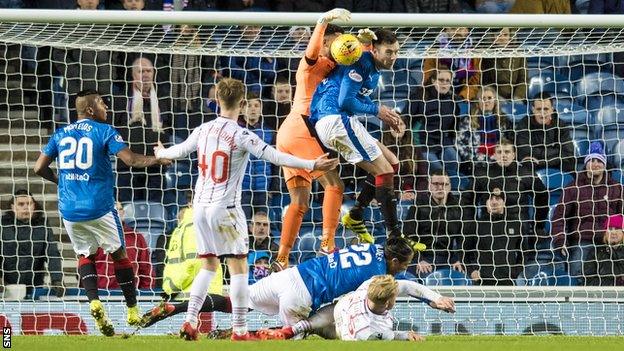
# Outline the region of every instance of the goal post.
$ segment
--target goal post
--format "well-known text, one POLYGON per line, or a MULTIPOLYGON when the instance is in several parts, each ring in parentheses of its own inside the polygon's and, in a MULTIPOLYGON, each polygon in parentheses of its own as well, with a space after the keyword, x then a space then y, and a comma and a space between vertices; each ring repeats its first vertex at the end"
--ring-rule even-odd
MULTIPOLYGON (((85 88, 98 89, 108 100, 111 122, 128 136, 152 134, 168 143, 178 143, 198 124, 215 116, 214 83, 223 75, 242 79, 263 104, 261 136, 270 143, 289 103, 277 97, 272 89, 282 78, 294 84, 297 65, 319 13, 187 12, 27 10, 0 10, 0 195, 6 212, 17 189, 26 189, 34 196, 63 258, 61 267, 68 293, 61 300, 46 288, 52 283, 46 273, 44 280, 6 284, 8 276, 23 277, 19 267, 3 270, 4 284, 21 295, 21 286, 33 284, 40 288, 28 292, 28 298, 13 302, 14 295, 0 293, 0 324, 7 321, 25 334, 42 331, 36 321, 55 319, 49 328, 69 333, 96 333, 84 296, 79 294, 74 253, 58 213, 56 187, 33 174, 34 162, 56 126, 64 125, 75 116, 72 95, 85 88), (150 109, 159 108, 164 129, 131 123, 136 106, 132 70, 143 57, 154 69, 152 80, 157 100, 145 100, 150 109)), ((401 48, 395 68, 381 72, 379 87, 370 97, 397 109, 408 122, 412 162, 425 164, 424 174, 414 167, 398 176, 401 192, 428 192, 428 173, 435 168, 422 150, 426 150, 426 119, 410 120, 414 94, 427 83, 426 59, 492 59, 519 58, 523 65, 509 70, 524 71, 524 98, 502 98, 503 88, 494 87, 500 111, 507 115, 512 130, 531 114, 532 97, 542 92, 552 93, 558 115, 569 127, 573 156, 558 155, 562 164, 573 163, 572 171, 538 172, 535 179, 547 188, 547 203, 523 203, 517 206, 533 220, 537 206, 550 208, 547 231, 564 187, 581 171, 592 141, 601 141, 610 176, 621 185, 624 156, 624 117, 621 113, 624 90, 622 54, 624 50, 624 17, 613 15, 353 14, 350 23, 337 23, 355 34, 359 28, 386 27, 396 31, 401 48), (448 28, 468 27, 466 39, 456 45, 441 44, 440 38, 448 28), (497 40, 502 28, 512 28, 509 41, 502 45, 497 40)), ((458 314, 442 314, 415 300, 400 300, 395 311, 399 328, 418 330, 425 334, 519 334, 624 335, 623 288, 616 286, 568 286, 589 276, 572 277, 564 260, 552 249, 548 232, 537 240, 532 232, 530 246, 518 249, 532 258, 520 269, 531 268, 530 274, 508 276, 514 286, 476 286, 470 276, 422 278, 437 290, 458 300, 458 314)), ((178 210, 186 205, 186 195, 197 176, 198 161, 194 155, 167 168, 140 173, 115 165, 117 184, 126 209, 126 221, 144 236, 156 274, 162 274, 167 240, 177 223, 178 210)), ((278 240, 283 214, 290 201, 281 172, 253 159, 250 171, 261 173, 262 182, 252 177, 243 201, 249 212, 268 212, 274 240, 278 240)), ((293 264, 316 256, 320 243, 323 189, 314 186, 310 208, 293 251, 293 264)), ((366 177, 344 163, 340 173, 346 184, 344 212, 351 206, 366 177)), ((127 328, 120 293, 103 289, 101 293, 118 331, 127 328)), ((386 235, 379 209, 374 205, 364 213, 367 226, 380 242, 386 235)), ((148 283, 138 300, 143 311, 159 299, 160 285, 148 283)), ((474 173, 458 172, 451 176, 453 195, 466 192, 474 173)), ((360 119, 374 137, 382 138, 390 132, 372 115, 360 119)), ((181 315, 141 333, 158 335, 177 331, 181 315)), ((459 112, 452 118, 464 121, 479 102, 454 97, 459 112)), ((402 223, 414 223, 420 219, 406 217, 415 200, 405 196, 398 204, 402 223)), ((277 325, 277 318, 254 313, 252 328, 277 325)), ((477 235, 452 232, 462 238, 451 248, 463 257, 475 253, 458 242, 477 235)), ((338 247, 352 243, 355 235, 339 226, 336 236, 338 247)), ((223 315, 210 316, 210 326, 226 327, 230 320, 223 315)), ((482 202, 467 221, 475 221, 487 208, 482 202)), ((149 152, 148 141, 136 141, 137 152, 149 152)), ((259 279, 267 271, 260 269, 250 279, 259 279)), ((458 132, 450 127, 440 132, 458 132)), ((457 206, 462 214, 469 208, 457 206)))

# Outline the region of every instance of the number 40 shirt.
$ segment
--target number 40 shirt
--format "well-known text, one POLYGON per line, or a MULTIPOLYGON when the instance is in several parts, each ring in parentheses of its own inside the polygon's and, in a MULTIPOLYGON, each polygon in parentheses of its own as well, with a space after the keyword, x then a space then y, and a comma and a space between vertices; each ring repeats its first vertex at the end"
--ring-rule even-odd
POLYGON ((59 211, 64 219, 74 222, 86 221, 100 218, 114 209, 114 200, 113 187, 115 183, 110 157, 127 147, 119 133, 110 125, 87 119, 83 119, 67 126, 56 130, 42 152, 50 158, 57 159, 58 177, 59 181, 58 192, 59 211))
POLYGON ((250 153, 257 157, 279 165, 286 165, 290 167, 310 169, 314 167, 314 160, 303 160, 290 155, 279 152, 264 142, 255 134, 247 129, 240 126, 234 120, 220 117, 214 120, 203 124, 194 130, 187 140, 182 143, 157 152, 156 157, 175 159, 197 151, 199 174, 199 178, 195 186, 194 205, 229 207, 240 206, 242 181, 249 159, 250 153))

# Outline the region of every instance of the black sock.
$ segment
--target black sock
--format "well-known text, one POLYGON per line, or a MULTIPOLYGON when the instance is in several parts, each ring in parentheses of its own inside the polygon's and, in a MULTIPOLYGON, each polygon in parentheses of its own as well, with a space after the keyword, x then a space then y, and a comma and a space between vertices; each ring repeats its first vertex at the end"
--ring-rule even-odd
MULTIPOLYGON (((212 312, 216 311, 226 313, 231 313, 232 311, 231 303, 229 298, 221 295, 215 294, 208 294, 199 312, 212 312)), ((188 300, 180 303, 174 304, 174 310, 170 315, 180 314, 178 313, 186 312, 188 308, 188 300)))
POLYGON ((357 198, 354 206, 349 213, 351 218, 355 220, 362 220, 364 210, 370 203, 375 197, 375 177, 371 175, 368 175, 357 198))
POLYGON ((227 313, 232 313, 232 308, 230 300, 231 298, 216 294, 208 294, 199 312, 210 312, 215 311, 227 313))
POLYGON ((85 289, 89 302, 95 300, 99 300, 97 282, 98 278, 95 263, 91 259, 84 257, 80 257, 79 260, 78 272, 80 279, 82 287, 85 289))
POLYGON ((398 223, 397 207, 396 203, 397 201, 394 195, 394 189, 390 187, 384 185, 376 186, 375 192, 375 196, 379 204, 381 212, 383 216, 388 236, 400 236, 400 231, 398 223))
POLYGON ((134 273, 131 262, 126 258, 119 261, 114 262, 115 272, 115 276, 124 296, 127 306, 130 307, 136 306, 137 302, 136 294, 136 290, 134 282, 134 273))
POLYGON ((171 316, 181 313, 186 312, 188 308, 188 301, 183 301, 183 302, 175 304, 173 304, 174 308, 174 310, 171 314, 171 316))

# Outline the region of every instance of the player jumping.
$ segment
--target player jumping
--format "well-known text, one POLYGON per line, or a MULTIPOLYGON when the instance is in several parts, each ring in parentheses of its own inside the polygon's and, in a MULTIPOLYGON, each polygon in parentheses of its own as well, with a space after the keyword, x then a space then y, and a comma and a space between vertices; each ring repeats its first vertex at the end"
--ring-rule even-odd
MULTIPOLYGON (((397 126, 400 118, 396 112, 384 105, 374 103, 369 96, 378 85, 379 70, 392 68, 397 58, 399 47, 396 35, 388 30, 382 29, 376 31, 372 43, 371 51, 363 53, 361 58, 355 64, 348 66, 339 66, 317 88, 311 104, 311 118, 318 136, 324 145, 336 151, 350 163, 357 165, 370 174, 356 200, 356 204, 342 220, 343 224, 361 237, 369 236, 363 221, 363 212, 374 197, 378 200, 385 223, 387 235, 391 237, 402 236, 398 220, 394 190, 394 175, 398 169, 399 160, 388 148, 372 137, 358 119, 357 115, 375 115, 393 128, 397 126)), ((423 250, 423 244, 412 242, 414 250, 423 250)))
MULTIPOLYGON (((272 274, 250 286, 250 308, 268 315, 279 315, 283 324, 289 326, 294 325, 324 304, 329 303, 344 294, 355 290, 365 281, 376 275, 383 274, 394 275, 405 270, 407 266, 412 260, 414 254, 409 244, 402 238, 392 238, 387 241, 385 246, 366 244, 350 246, 332 254, 308 260, 297 266, 272 274)), ((158 321, 181 312, 185 308, 184 304, 175 305, 163 303, 144 316, 144 326, 149 326, 158 321)), ((211 294, 200 312, 231 312, 227 298, 211 294)))
POLYGON ((231 281, 230 285, 232 313, 233 340, 252 340, 256 337, 248 332, 246 318, 249 300, 247 255, 249 247, 247 225, 241 205, 241 184, 250 154, 278 165, 324 171, 335 168, 338 163, 338 159, 328 160, 325 155, 321 155, 315 160, 304 160, 278 151, 266 144, 255 134, 237 124, 241 109, 244 105, 245 86, 240 81, 233 79, 223 79, 216 86, 216 98, 221 110, 220 115, 216 120, 203 124, 194 130, 187 140, 182 143, 166 149, 160 145, 154 149, 156 157, 173 159, 185 156, 196 150, 198 154, 200 175, 195 188, 193 205, 194 217, 193 221, 197 235, 197 253, 202 262, 202 268, 193 281, 186 317, 179 334, 188 341, 197 339, 198 312, 204 303, 210 282, 214 278, 219 262, 219 258, 227 258, 231 281))
MULTIPOLYGON (((327 23, 337 19, 344 21, 350 20, 350 12, 344 9, 333 9, 319 18, 306 49, 304 57, 300 60, 296 74, 296 88, 291 111, 277 132, 276 145, 278 150, 303 158, 315 158, 325 153, 315 136, 313 128, 308 121, 310 103, 314 92, 319 83, 335 68, 335 62, 330 58, 329 48, 333 40, 343 32, 342 28, 327 23)), ((283 167, 284 174, 291 201, 284 215, 277 259, 271 265, 272 271, 280 271, 288 267, 288 258, 302 223, 303 217, 308 210, 313 179, 317 179, 324 189, 324 193, 322 210, 323 214, 322 236, 320 250, 325 253, 333 251, 335 233, 338 223, 343 197, 344 185, 339 176, 337 171, 319 172, 283 167)))
POLYGON ((453 299, 441 295, 420 284, 406 280, 396 280, 390 275, 378 275, 362 284, 357 290, 341 297, 337 302, 323 307, 315 314, 308 319, 300 321, 293 326, 289 326, 274 330, 265 329, 258 332, 267 339, 289 339, 301 334, 311 332, 322 336, 327 339, 356 340, 401 340, 420 341, 424 339, 413 331, 393 331, 393 317, 389 312, 394 306, 398 296, 410 296, 427 303, 433 308, 452 313, 456 310, 453 299))
POLYGON ((100 332, 107 336, 114 336, 114 328, 98 296, 97 275, 94 256, 99 246, 111 256, 114 262, 115 275, 126 301, 128 324, 135 326, 140 323, 141 317, 137 304, 133 266, 126 254, 122 226, 115 207, 115 199, 113 193, 114 177, 109 155, 116 155, 127 165, 133 167, 147 167, 158 164, 170 164, 169 160, 135 154, 128 148, 119 134, 112 126, 105 123, 107 118, 107 106, 97 92, 92 90, 78 92, 76 100, 77 121, 65 127, 57 129, 40 155, 34 168, 35 173, 48 180, 58 184, 58 206, 66 229, 78 258, 78 268, 81 284, 85 290, 89 301, 90 311, 100 332), (49 166, 57 158, 58 177, 49 166))

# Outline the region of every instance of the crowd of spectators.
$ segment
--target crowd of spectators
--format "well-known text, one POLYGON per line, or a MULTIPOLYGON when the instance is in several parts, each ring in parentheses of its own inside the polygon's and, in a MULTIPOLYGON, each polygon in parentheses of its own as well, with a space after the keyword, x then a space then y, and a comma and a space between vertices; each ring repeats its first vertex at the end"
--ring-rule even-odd
MULTIPOLYGON (((397 197, 407 208, 402 232, 428 246, 427 251, 417 254, 408 271, 421 280, 438 269, 460 270, 475 285, 513 285, 529 263, 538 261, 544 238, 552 235, 547 248, 558 262, 567 262, 566 271, 581 285, 624 285, 623 186, 609 171, 604 142, 594 141, 585 156, 576 154, 571 126, 559 118, 554 94, 542 93, 529 97, 526 58, 464 58, 424 59, 422 85, 411 86, 399 130, 381 127, 380 140, 399 156, 397 197), (558 201, 537 174, 545 170, 573 175, 574 181, 566 185, 558 201), (517 121, 502 111, 501 103, 515 101, 529 105, 528 116, 517 121)), ((66 120, 55 120, 63 124, 74 120, 73 99, 75 92, 92 87, 111 97, 109 104, 113 110, 111 121, 135 153, 151 155, 156 142, 171 144, 185 138, 193 128, 216 117, 218 112, 214 97, 214 85, 221 77, 232 76, 245 81, 249 89, 246 106, 238 122, 273 146, 276 132, 291 107, 294 73, 291 61, 262 57, 223 57, 184 55, 147 55, 96 50, 38 48, 36 72, 53 72, 41 75, 41 104, 53 106, 50 86, 57 77, 64 79, 63 92, 68 96, 66 120)), ((333 7, 343 7, 355 12, 472 12, 521 13, 624 12, 609 1, 468 0, 376 1, 188 1, 184 1, 187 10, 270 11, 325 11, 333 7), (573 6, 585 2, 587 7, 573 6)), ((2 219, 0 250, 1 281, 5 284, 25 284, 30 289, 44 285, 44 275, 49 272, 49 285, 58 296, 63 294, 61 254, 39 207, 27 190, 18 190, 2 219)), ((273 197, 284 189, 278 167, 252 157, 243 182, 242 204, 249 222, 250 282, 267 276, 269 263, 277 251, 277 239, 271 231, 280 225, 272 209, 273 197)), ((170 294, 184 291, 196 268, 191 258, 192 218, 189 211, 180 210, 176 229, 168 235, 163 284, 157 283, 150 253, 142 234, 124 225, 129 256, 136 266, 138 288, 163 288, 170 294), (179 271, 187 272, 180 281, 179 271)), ((134 170, 119 162, 117 168, 118 199, 124 203, 140 201, 166 204, 168 187, 164 167, 134 170)), ((174 1, 124 0, 32 1, 0 0, 0 7, 159 10, 172 10, 174 1)), ((468 28, 444 28, 434 45, 441 49, 471 48, 474 40, 468 28)), ((98 259, 101 288, 117 288, 108 260, 102 253, 98 259)), ((177 45, 192 45, 197 39, 195 27, 181 27, 177 45)), ((495 46, 509 46, 515 31, 504 27, 493 40, 495 46)), ((245 27, 242 34, 251 40, 259 39, 260 27, 245 27)), ((292 28, 291 35, 303 38, 310 35, 308 28, 292 28)), ((42 118, 48 118, 49 110, 42 108, 42 118)), ((344 167, 347 176, 359 175, 344 167)), ((358 190, 352 183, 351 194, 358 190)))

